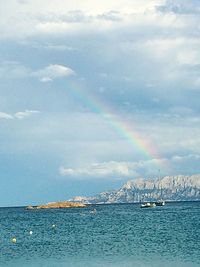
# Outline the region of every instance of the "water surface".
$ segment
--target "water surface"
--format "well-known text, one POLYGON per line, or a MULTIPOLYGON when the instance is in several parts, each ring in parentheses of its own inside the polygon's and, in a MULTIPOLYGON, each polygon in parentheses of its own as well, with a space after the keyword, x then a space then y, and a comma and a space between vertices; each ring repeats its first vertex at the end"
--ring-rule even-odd
POLYGON ((91 206, 81 209, 27 210, 23 208, 0 208, 0 267, 6 267, 17 266, 22 267, 26 266, 35 267, 39 266, 44 267, 114 267, 130 267, 134 266, 139 267, 195 267, 200 266, 200 202, 183 202, 179 203, 170 203, 163 207, 159 207, 147 209, 141 209, 137 204, 109 205, 101 205, 91 206), (10 241, 14 236, 17 240, 16 245, 10 241), (95 208, 97 211, 95 215, 89 212, 95 208), (56 228, 51 228, 54 223, 56 228))

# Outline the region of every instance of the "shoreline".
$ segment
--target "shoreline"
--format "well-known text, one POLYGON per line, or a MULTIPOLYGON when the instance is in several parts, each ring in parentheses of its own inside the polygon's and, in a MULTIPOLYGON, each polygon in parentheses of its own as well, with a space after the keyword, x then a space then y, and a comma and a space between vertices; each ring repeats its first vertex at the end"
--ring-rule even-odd
MULTIPOLYGON (((81 203, 86 205, 86 207, 90 206, 99 205, 137 205, 142 203, 144 202, 133 202, 127 203, 123 202, 125 203, 85 203, 87 204, 83 203, 81 203)), ((181 201, 177 200, 165 200, 165 203, 171 204, 174 203, 179 203, 200 202, 200 200, 179 200, 181 201)), ((21 205, 17 206, 0 206, 0 209, 13 208, 25 208, 25 209, 29 206, 25 205, 21 205)), ((33 209, 36 210, 36 207, 40 205, 30 205, 35 208, 33 209)), ((156 201, 152 201, 150 202, 154 202, 156 201)), ((70 208, 74 208, 76 207, 72 207, 70 208)), ((147 200, 146 202, 148 202, 147 200)))

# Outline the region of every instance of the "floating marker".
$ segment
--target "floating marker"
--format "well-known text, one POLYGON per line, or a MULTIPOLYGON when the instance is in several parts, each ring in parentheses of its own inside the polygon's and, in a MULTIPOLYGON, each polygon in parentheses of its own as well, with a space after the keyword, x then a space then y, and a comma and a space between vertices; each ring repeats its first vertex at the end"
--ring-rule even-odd
POLYGON ((17 241, 17 239, 15 237, 11 239, 12 243, 16 243, 17 241))
POLYGON ((96 209, 92 209, 94 210, 90 211, 91 214, 96 214, 97 210, 96 212, 96 209))
POLYGON ((31 235, 34 233, 31 231, 28 233, 31 235))
POLYGON ((54 224, 52 224, 52 228, 55 228, 57 226, 54 224))

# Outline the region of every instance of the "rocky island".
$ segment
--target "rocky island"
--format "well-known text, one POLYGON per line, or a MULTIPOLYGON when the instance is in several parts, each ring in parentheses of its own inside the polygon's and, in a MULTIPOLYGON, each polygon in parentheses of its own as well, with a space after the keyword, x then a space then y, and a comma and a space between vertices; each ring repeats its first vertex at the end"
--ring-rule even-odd
POLYGON ((50 209, 71 208, 81 208, 86 207, 86 204, 85 204, 78 202, 64 201, 62 202, 52 202, 45 204, 40 205, 33 207, 34 206, 29 206, 26 208, 30 210, 33 209, 50 209))

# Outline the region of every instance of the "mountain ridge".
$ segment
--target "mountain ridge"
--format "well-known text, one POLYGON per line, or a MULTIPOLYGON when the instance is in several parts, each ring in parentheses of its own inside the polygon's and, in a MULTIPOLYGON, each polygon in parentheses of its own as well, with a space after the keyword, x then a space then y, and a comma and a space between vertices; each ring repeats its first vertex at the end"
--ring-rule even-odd
POLYGON ((92 197, 86 197, 78 196, 73 198, 72 201, 79 202, 87 204, 100 204, 123 203, 130 203, 139 202, 164 200, 167 201, 191 201, 200 200, 200 173, 195 175, 187 176, 186 175, 166 176, 161 178, 149 179, 140 178, 132 180, 127 181, 122 187, 117 190, 114 190, 102 192, 92 197))

